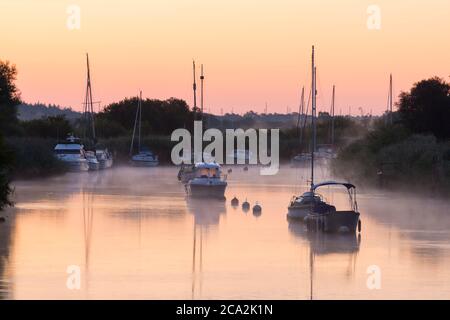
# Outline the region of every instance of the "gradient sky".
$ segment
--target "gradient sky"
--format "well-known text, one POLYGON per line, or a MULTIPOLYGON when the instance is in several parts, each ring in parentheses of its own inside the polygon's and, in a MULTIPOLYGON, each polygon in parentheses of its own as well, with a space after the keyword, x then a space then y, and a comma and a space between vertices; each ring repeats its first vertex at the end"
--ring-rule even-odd
POLYGON ((319 110, 329 109, 332 85, 336 84, 336 112, 359 114, 358 108, 362 107, 365 112, 382 113, 386 107, 389 73, 393 72, 395 96, 402 90, 408 90, 415 81, 436 75, 450 81, 450 1, 446 0, 316 0, 312 1, 290 0, 116 0, 112 1, 100 0, 0 0, 0 59, 15 63, 19 72, 17 83, 26 102, 54 103, 80 110, 84 95, 85 77, 85 52, 90 54, 94 100, 99 100, 104 105, 136 94, 141 88, 145 97, 165 99, 172 96, 182 98, 192 105, 192 58, 205 67, 205 107, 214 113, 235 111, 241 113, 251 109, 262 113, 267 102, 269 112, 286 112, 288 106, 293 111, 298 108, 301 85, 310 85, 310 45, 315 44, 317 52, 319 110), (68 15, 65 11, 71 3, 81 7, 81 30, 69 30, 66 25, 68 15), (368 18, 367 9, 373 3, 381 8, 381 30, 369 30, 366 23, 368 18))

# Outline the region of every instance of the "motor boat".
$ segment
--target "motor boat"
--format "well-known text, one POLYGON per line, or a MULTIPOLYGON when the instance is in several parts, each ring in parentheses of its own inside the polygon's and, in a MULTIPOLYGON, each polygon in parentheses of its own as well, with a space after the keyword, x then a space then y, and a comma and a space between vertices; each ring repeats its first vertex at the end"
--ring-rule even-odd
POLYGON ((158 156, 153 153, 150 149, 143 147, 137 154, 133 155, 131 161, 134 166, 145 167, 154 167, 159 165, 159 163, 158 156))
POLYGON ((68 165, 70 171, 77 171, 75 172, 88 171, 89 167, 88 161, 86 158, 84 147, 79 138, 74 137, 73 135, 69 135, 64 143, 59 143, 55 146, 54 151, 56 157, 68 165))
POLYGON ((335 206, 322 201, 314 205, 308 215, 306 216, 305 221, 308 231, 320 231, 330 233, 355 233, 357 229, 359 233, 361 229, 360 212, 359 214, 356 198, 356 187, 350 183, 344 183, 332 181, 327 181, 312 186, 311 191, 315 193, 318 188, 325 186, 342 186, 346 188, 348 193, 350 206, 350 210, 337 210, 335 206))
POLYGON ((219 164, 215 163, 210 163, 203 162, 195 164, 194 169, 195 175, 193 179, 189 180, 186 186, 186 190, 189 196, 196 197, 207 197, 225 199, 224 193, 227 186, 226 178, 222 180, 221 173, 221 168, 219 164))
POLYGON ((99 162, 100 169, 106 169, 112 167, 113 163, 113 157, 112 155, 107 148, 99 147, 97 147, 95 153, 96 157, 99 162))
POLYGON ((97 158, 96 155, 95 151, 88 150, 90 151, 85 151, 86 158, 88 162, 89 170, 90 171, 98 171, 100 168, 100 163, 97 158))

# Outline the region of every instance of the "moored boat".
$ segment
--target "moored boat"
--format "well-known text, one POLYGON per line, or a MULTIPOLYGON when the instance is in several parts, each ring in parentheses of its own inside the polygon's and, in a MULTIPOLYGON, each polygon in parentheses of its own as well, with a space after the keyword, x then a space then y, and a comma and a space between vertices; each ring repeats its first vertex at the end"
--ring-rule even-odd
POLYGON ((225 198, 225 190, 227 186, 226 180, 221 177, 221 168, 219 164, 215 163, 208 163, 202 162, 196 164, 194 168, 195 173, 195 177, 188 182, 186 186, 186 190, 189 196, 196 197, 207 197, 223 199, 225 198))
POLYGON ((97 146, 96 149, 95 153, 97 158, 99 162, 100 169, 106 169, 112 167, 113 163, 113 157, 111 153, 110 153, 108 149, 101 146, 97 146))
POLYGON ((100 168, 100 164, 96 156, 95 151, 85 151, 87 162, 88 160, 89 171, 98 171, 100 168))
POLYGON ((84 147, 79 138, 74 137, 73 135, 69 135, 64 143, 59 143, 55 146, 54 151, 56 157, 60 160, 67 164, 70 171, 74 171, 78 172, 83 171, 89 171, 89 166, 88 161, 86 158, 84 147))
POLYGON ((141 128, 142 106, 142 92, 140 92, 136 114, 136 116, 133 130, 133 134, 130 149, 131 163, 133 166, 144 167, 155 167, 159 165, 159 161, 158 156, 153 153, 148 147, 141 147, 141 128), (137 130, 137 153, 133 155, 134 139, 137 130))
POLYGON ((305 219, 306 224, 308 231, 319 231, 333 233, 355 233, 358 228, 359 233, 361 231, 360 212, 359 214, 356 198, 356 187, 350 183, 344 183, 332 181, 328 181, 317 184, 312 187, 311 191, 314 192, 319 188, 325 186, 344 186, 347 190, 350 202, 350 210, 336 210, 336 207, 325 202, 322 202, 315 205, 305 219))
POLYGON ((142 147, 140 151, 136 154, 132 156, 131 162, 134 166, 143 167, 155 167, 159 165, 159 163, 158 156, 154 154, 151 150, 145 147, 142 147))

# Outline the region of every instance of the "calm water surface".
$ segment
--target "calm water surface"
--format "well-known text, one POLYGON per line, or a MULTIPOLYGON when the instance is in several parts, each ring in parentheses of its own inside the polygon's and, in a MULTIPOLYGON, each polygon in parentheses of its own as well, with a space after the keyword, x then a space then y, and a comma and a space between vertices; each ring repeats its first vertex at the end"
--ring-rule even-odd
MULTIPOLYGON (((0 224, 0 298, 7 299, 253 299, 336 299, 426 298, 450 299, 450 201, 395 194, 386 194, 380 191, 360 190, 358 200, 362 221, 361 237, 308 235, 301 224, 286 221, 287 206, 292 195, 306 190, 307 170, 283 168, 277 176, 261 177, 256 167, 246 172, 236 167, 228 177, 227 202, 187 200, 183 186, 176 179, 177 168, 119 168, 97 173, 68 174, 55 178, 15 183, 15 207, 1 214, 8 216, 6 222, 0 224), (259 217, 230 206, 230 200, 235 196, 252 204, 258 201, 264 209, 259 217), (68 277, 67 268, 72 265, 79 266, 81 273, 81 289, 69 290, 66 285, 68 277), (368 267, 377 265, 381 272, 381 289, 368 290, 368 267)), ((341 190, 323 189, 324 197, 338 206, 347 207, 347 195, 341 190)))

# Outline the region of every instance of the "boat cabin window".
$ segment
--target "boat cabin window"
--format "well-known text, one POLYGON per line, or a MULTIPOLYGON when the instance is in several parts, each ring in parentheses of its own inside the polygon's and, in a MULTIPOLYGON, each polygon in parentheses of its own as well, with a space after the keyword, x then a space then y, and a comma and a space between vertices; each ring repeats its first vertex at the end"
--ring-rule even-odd
POLYGON ((198 171, 197 176, 206 178, 207 177, 212 177, 214 178, 219 177, 219 173, 217 169, 215 168, 202 168, 198 171))

